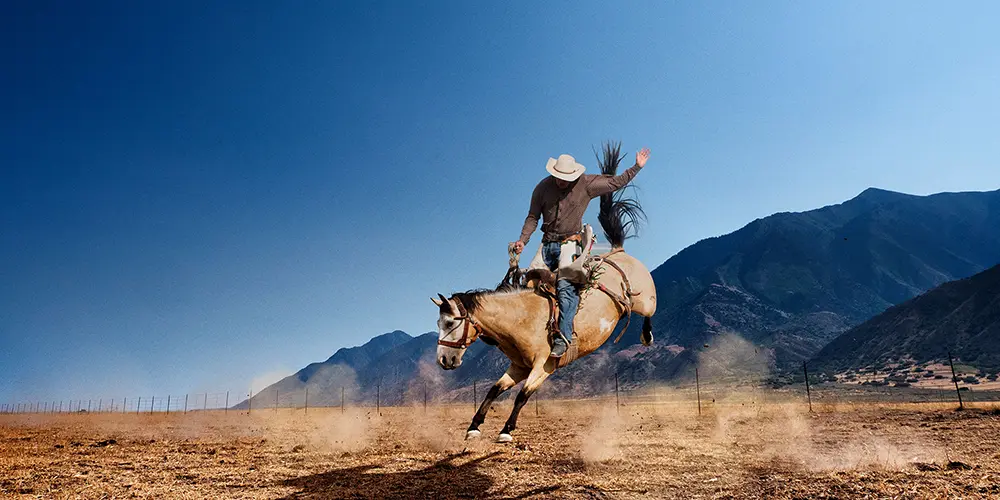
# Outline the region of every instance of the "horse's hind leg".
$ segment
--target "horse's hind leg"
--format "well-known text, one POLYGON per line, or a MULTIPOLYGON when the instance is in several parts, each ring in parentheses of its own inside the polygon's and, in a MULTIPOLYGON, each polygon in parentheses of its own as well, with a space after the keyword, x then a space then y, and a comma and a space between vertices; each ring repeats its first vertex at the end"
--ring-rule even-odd
POLYGON ((641 333, 641 341, 643 345, 648 346, 652 345, 653 341, 653 337, 652 326, 650 317, 644 317, 643 322, 641 333))
POLYGON ((479 426, 483 423, 490 408, 494 400, 512 387, 526 378, 529 372, 529 370, 511 365, 505 373, 490 389, 474 417, 467 431, 466 439, 478 437, 480 435, 479 426))
POLYGON ((515 429, 519 413, 530 397, 552 373, 547 371, 542 367, 535 367, 528 376, 523 387, 516 397, 513 409, 508 419, 497 440, 499 442, 509 442, 513 440, 511 432, 515 429))

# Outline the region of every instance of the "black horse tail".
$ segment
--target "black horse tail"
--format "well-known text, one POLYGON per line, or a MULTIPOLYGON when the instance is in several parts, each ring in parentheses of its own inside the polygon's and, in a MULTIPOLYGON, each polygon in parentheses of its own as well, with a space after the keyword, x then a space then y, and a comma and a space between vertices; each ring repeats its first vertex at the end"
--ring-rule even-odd
MULTIPOLYGON (((626 196, 626 188, 634 188, 631 182, 621 190, 600 196, 600 208, 598 219, 604 231, 604 236, 613 248, 622 248, 626 239, 637 236, 640 223, 646 219, 645 213, 635 195, 626 196)), ((602 174, 616 176, 619 165, 626 155, 621 153, 621 142, 613 143, 609 141, 604 143, 600 152, 595 151, 602 174)))

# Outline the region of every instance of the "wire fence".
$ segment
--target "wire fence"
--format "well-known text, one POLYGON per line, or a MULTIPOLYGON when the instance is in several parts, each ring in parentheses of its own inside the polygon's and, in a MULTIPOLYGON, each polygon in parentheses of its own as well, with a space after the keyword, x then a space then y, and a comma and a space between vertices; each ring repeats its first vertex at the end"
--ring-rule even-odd
MULTIPOLYGON (((654 381, 626 381, 617 373, 609 374, 604 391, 590 394, 575 394, 572 378, 546 386, 532 396, 537 413, 542 401, 600 400, 613 403, 619 408, 637 405, 673 405, 696 410, 700 414, 716 405, 732 403, 758 405, 798 403, 812 412, 814 405, 928 403, 953 404, 960 409, 970 404, 1000 402, 1000 390, 979 390, 977 381, 954 374, 946 382, 950 385, 931 388, 912 387, 904 382, 893 383, 884 377, 876 384, 860 382, 849 384, 831 382, 809 371, 808 365, 803 362, 801 382, 776 386, 765 377, 747 377, 705 382, 695 366, 692 380, 681 383, 666 383, 654 381)), ((403 387, 377 385, 364 391, 346 386, 304 387, 291 391, 275 388, 256 393, 239 391, 158 396, 14 402, 0 404, 0 414, 185 414, 203 412, 246 413, 284 410, 338 409, 342 412, 352 407, 371 408, 378 412, 385 407, 414 407, 443 406, 477 408, 493 383, 477 381, 466 387, 448 388, 432 384, 410 384, 403 387)), ((497 400, 503 401, 517 392, 512 389, 497 400)))

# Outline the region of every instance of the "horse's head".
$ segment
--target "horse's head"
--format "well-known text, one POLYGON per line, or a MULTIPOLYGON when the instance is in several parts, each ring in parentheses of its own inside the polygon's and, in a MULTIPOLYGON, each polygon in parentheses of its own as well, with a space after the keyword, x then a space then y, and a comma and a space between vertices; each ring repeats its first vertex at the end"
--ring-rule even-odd
POLYGON ((443 369, 448 370, 458 368, 467 349, 478 337, 481 333, 481 328, 468 313, 461 301, 454 296, 449 299, 440 294, 435 298, 430 298, 439 308, 439 318, 437 323, 439 335, 437 351, 437 362, 443 369))

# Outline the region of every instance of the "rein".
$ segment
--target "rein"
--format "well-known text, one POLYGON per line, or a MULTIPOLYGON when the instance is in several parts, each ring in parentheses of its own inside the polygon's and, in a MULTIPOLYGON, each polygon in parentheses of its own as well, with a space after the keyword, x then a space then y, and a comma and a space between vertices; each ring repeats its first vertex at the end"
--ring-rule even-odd
POLYGON ((483 334, 483 328, 469 315, 461 301, 456 298, 454 301, 458 308, 460 315, 454 318, 463 322, 463 332, 461 337, 458 341, 438 340, 438 345, 455 348, 465 349, 474 342, 477 338, 483 334), (470 336, 470 324, 475 333, 475 336, 470 336))

